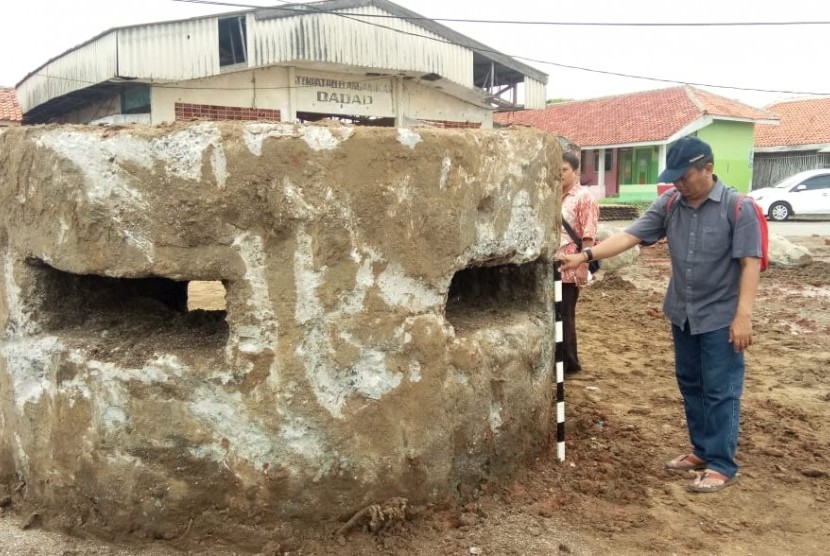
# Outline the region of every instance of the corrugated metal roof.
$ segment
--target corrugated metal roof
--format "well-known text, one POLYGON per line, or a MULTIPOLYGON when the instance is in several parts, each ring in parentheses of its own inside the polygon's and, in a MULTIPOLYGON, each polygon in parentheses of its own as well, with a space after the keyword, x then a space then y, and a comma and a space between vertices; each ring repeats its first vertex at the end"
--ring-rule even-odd
MULTIPOLYGON (((312 2, 259 9, 256 13, 258 19, 268 19, 293 17, 299 14, 340 12, 342 17, 350 17, 346 14, 358 13, 359 8, 373 6, 377 8, 375 15, 387 14, 400 17, 400 21, 406 21, 413 27, 417 28, 416 34, 423 34, 421 28, 435 36, 473 51, 522 75, 527 76, 543 84, 547 83, 547 74, 460 33, 446 26, 387 0, 325 0, 317 2, 312 2)), ((377 27, 390 26, 391 19, 376 20, 368 22, 377 27)))
POLYGON ((331 13, 315 13, 275 18, 263 18, 259 16, 249 19, 249 35, 252 39, 254 55, 253 66, 264 66, 295 61, 321 62, 381 70, 415 71, 427 74, 434 73, 468 87, 473 87, 473 52, 460 46, 447 42, 407 21, 394 19, 384 20, 383 26, 367 25, 365 15, 377 15, 385 13, 373 6, 350 8, 350 17, 344 17, 331 13))
POLYGON ((203 19, 194 19, 117 29, 118 61, 118 75, 122 77, 168 80, 185 80, 199 78, 218 74, 220 70, 218 50, 218 17, 203 19))
POLYGON ((117 76, 117 61, 116 32, 112 31, 67 52, 61 56, 55 58, 30 75, 17 86, 18 96, 24 113, 41 104, 53 99, 109 80, 117 76))
POLYGON ((186 80, 220 74, 218 20, 230 17, 245 17, 247 26, 247 68, 302 61, 391 72, 420 72, 437 75, 464 87, 475 88, 474 66, 494 64, 503 82, 525 82, 531 103, 526 101, 527 106, 543 106, 544 92, 540 95, 539 85, 548 81, 545 74, 439 24, 385 0, 326 0, 322 2, 288 5, 277 8, 258 9, 173 21, 116 28, 105 32, 49 61, 18 83, 18 94, 24 114, 48 101, 86 88, 118 79, 159 80, 186 80), (379 22, 369 16, 397 15, 379 22))
POLYGON ((526 108, 531 109, 545 106, 547 97, 545 83, 528 77, 525 80, 524 93, 525 97, 524 104, 526 108))

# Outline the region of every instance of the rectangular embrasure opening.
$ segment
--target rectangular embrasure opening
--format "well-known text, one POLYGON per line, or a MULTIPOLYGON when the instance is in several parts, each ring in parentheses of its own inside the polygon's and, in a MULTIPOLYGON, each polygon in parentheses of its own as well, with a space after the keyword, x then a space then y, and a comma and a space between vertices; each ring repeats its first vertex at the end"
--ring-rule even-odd
POLYGON ((464 329, 500 326, 537 314, 543 315, 546 309, 545 298, 540 286, 540 261, 518 265, 513 264, 485 267, 471 267, 459 271, 453 276, 449 290, 446 307, 446 318, 457 329, 464 329))
POLYGON ((225 287, 222 282, 193 282, 200 285, 196 303, 191 304, 188 298, 191 282, 158 277, 129 278, 70 273, 56 269, 40 261, 29 261, 35 278, 30 291, 36 309, 31 312, 33 319, 47 332, 59 334, 64 333, 73 337, 85 335, 106 340, 108 344, 121 344, 134 348, 144 344, 151 351, 175 351, 179 348, 223 348, 229 335, 224 300, 225 287))

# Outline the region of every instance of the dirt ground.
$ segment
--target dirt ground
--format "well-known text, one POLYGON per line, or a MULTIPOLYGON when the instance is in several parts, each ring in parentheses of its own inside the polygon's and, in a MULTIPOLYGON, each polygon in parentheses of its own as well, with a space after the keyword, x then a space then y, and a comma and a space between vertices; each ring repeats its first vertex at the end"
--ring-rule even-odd
MULTIPOLYGON (((823 236, 797 238, 817 259, 809 268, 769 270, 763 273, 754 321, 757 341, 748 354, 740 449, 741 476, 738 484, 718 494, 691 494, 683 488, 691 479, 661 470, 663 462, 688 448, 680 398, 673 377, 670 332, 660 310, 669 267, 664 244, 643 250, 640 263, 603 278, 585 290, 578 308, 580 350, 585 371, 567 381, 567 462, 557 463, 553 446, 506 489, 483 485, 478 499, 462 508, 407 508, 406 519, 391 519, 375 533, 368 530, 369 515, 345 531, 344 523, 328 524, 312 535, 272 543, 257 550, 265 554, 493 554, 714 554, 735 555, 826 554, 830 545, 830 247, 823 236)), ((12 508, 0 516, 0 555, 144 555, 249 553, 242 549, 209 542, 189 543, 184 539, 157 545, 115 545, 39 530, 37 516, 17 514, 12 508)))

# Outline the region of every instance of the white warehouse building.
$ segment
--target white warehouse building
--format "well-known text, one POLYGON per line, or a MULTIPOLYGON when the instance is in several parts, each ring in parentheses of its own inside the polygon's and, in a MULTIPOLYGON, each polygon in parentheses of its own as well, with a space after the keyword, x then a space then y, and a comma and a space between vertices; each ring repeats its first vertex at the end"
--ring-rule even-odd
POLYGON ((203 17, 110 29, 50 60, 26 76, 16 87, 25 123, 158 123, 199 119, 224 120, 301 121, 336 118, 360 124, 406 127, 422 123, 446 127, 492 127, 492 113, 499 108, 544 108, 546 74, 435 22, 386 0, 327 0, 319 2, 247 10, 203 17))

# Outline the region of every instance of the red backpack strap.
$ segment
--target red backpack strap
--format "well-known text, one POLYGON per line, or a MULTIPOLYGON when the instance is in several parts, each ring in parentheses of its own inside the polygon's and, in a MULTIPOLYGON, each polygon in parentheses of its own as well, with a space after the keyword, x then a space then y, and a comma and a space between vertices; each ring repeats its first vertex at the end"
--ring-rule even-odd
POLYGON ((734 222, 733 227, 737 224, 741 211, 744 200, 748 197, 756 213, 757 219, 759 223, 761 248, 761 257, 760 268, 762 271, 767 269, 769 265, 769 255, 768 251, 769 237, 768 225, 766 219, 766 217, 761 208, 752 198, 744 194, 738 194, 736 204, 734 211, 734 222))
POLYGON ((738 222, 742 208, 743 200, 748 197, 744 194, 738 194, 734 210, 734 222, 733 227, 738 222))
POLYGON ((759 224, 761 244, 761 257, 760 270, 766 270, 769 266, 769 231, 766 216, 758 203, 750 197, 750 199, 755 210, 759 224))

